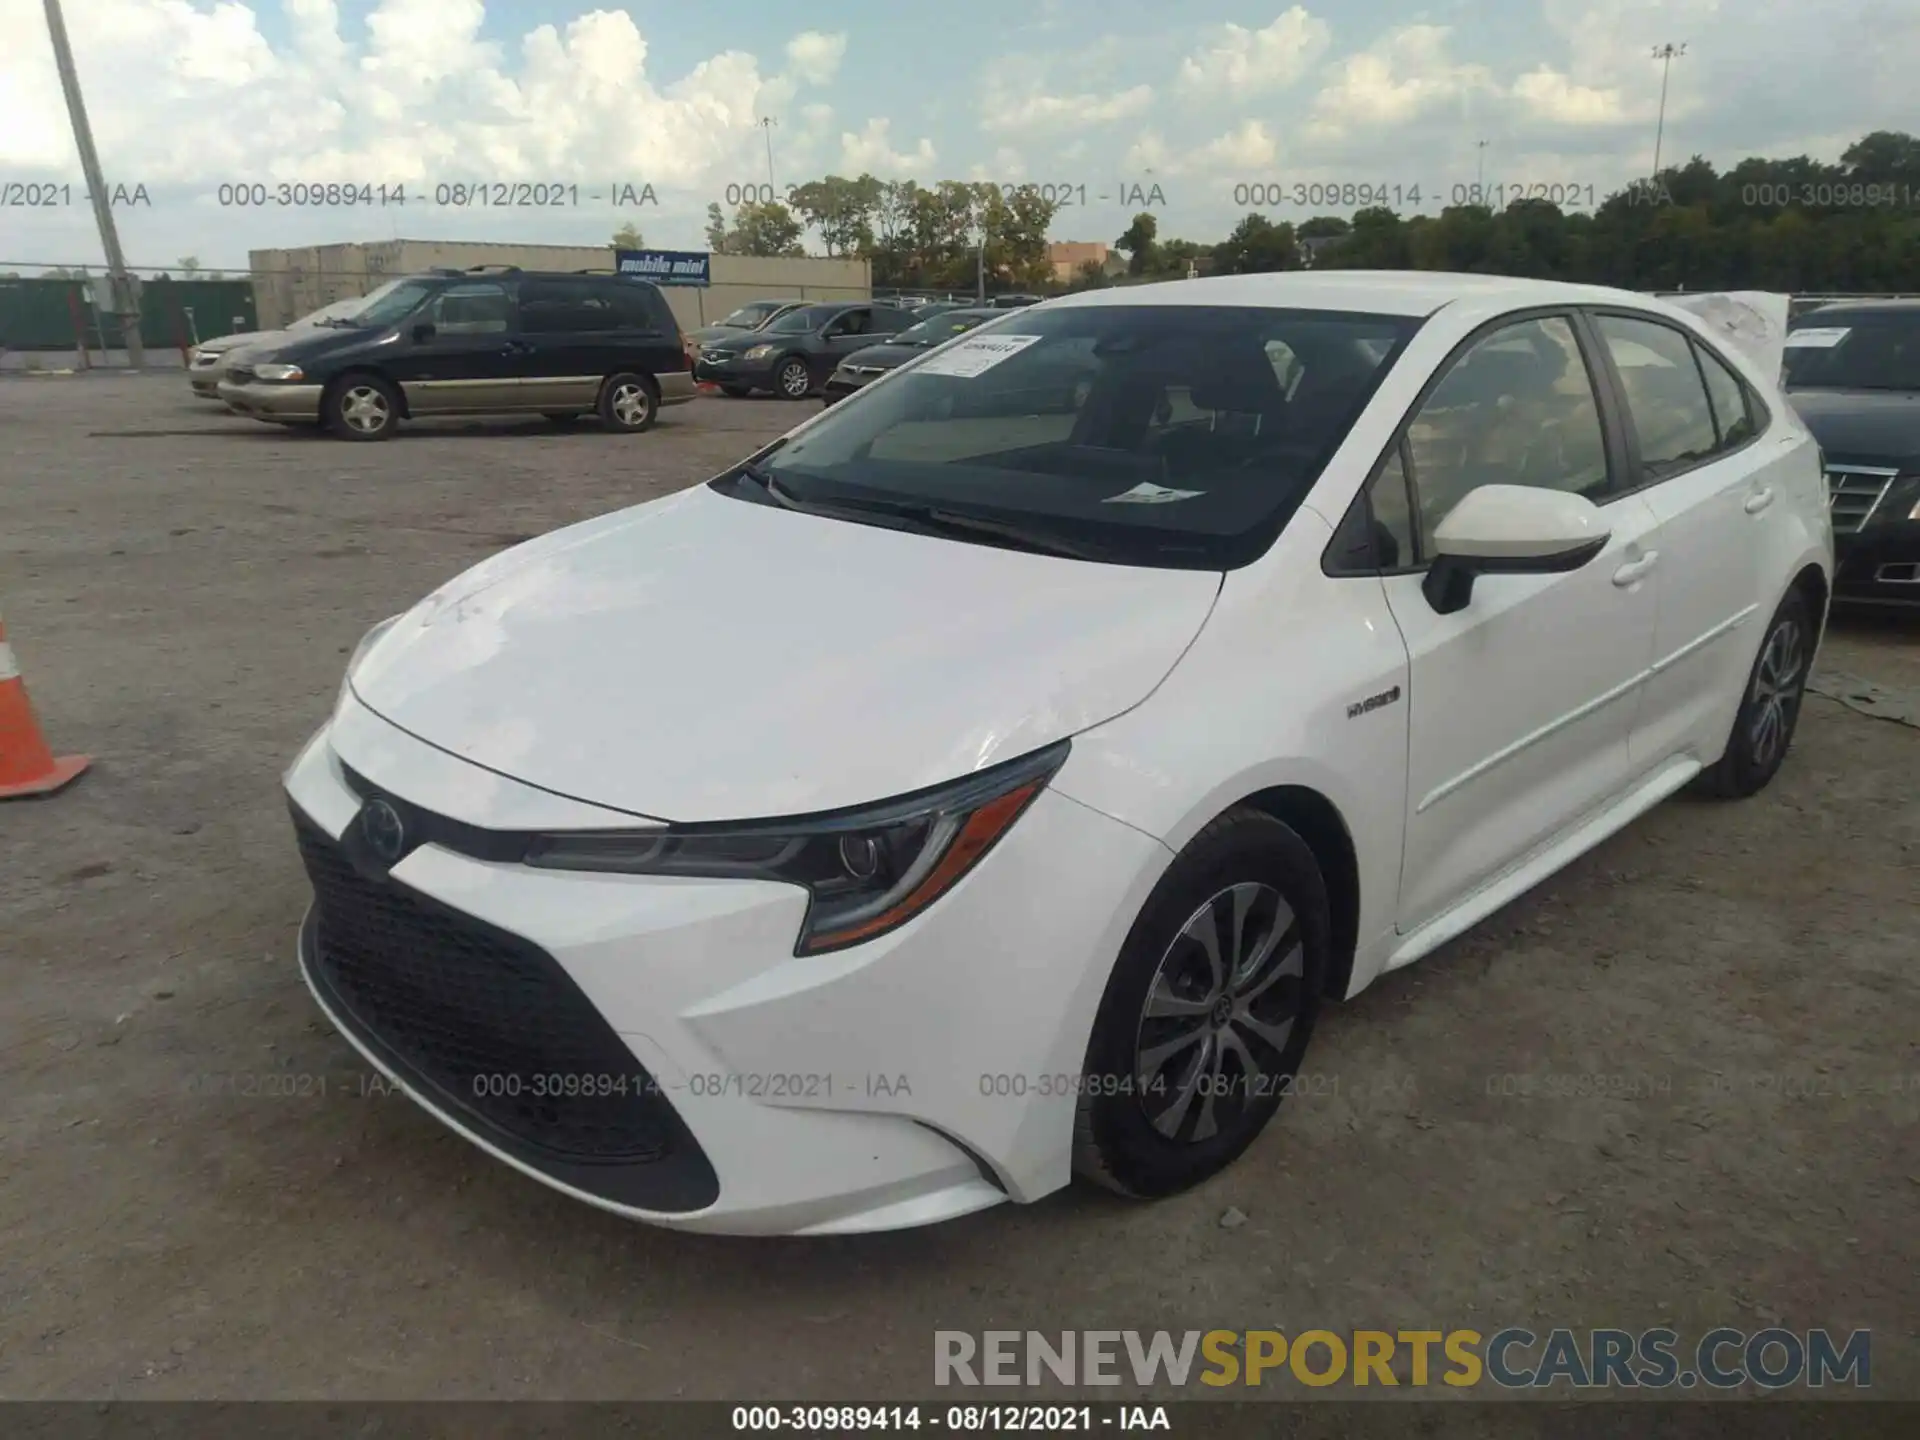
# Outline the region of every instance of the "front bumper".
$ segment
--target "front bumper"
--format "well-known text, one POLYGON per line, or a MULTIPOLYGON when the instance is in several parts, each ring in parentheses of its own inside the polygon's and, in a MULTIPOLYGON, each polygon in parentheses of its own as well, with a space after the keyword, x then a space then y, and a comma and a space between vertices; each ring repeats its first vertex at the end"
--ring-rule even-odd
POLYGON ((703 356, 695 361, 693 373, 696 382, 748 389, 773 390, 776 383, 773 361, 748 361, 738 358, 715 362, 707 359, 703 356))
MULTIPOLYGON (((1171 856, 1158 842, 1047 790, 972 873, 913 923, 861 947, 795 958, 805 892, 778 883, 550 872, 424 843, 375 880, 344 884, 308 858, 319 901, 302 937, 301 963, 317 1002, 351 1043, 434 1116, 501 1160, 565 1193, 636 1220, 717 1233, 841 1233, 918 1225, 1048 1193, 1069 1181, 1076 1078, 1101 992, 1132 917, 1171 856), (389 900, 354 902, 355 886, 378 885, 422 916, 404 936, 447 933, 437 957, 397 948, 406 1003, 360 1002, 323 962, 328 929, 370 925, 329 905, 385 915, 389 900), (589 1101, 477 1105, 452 1084, 435 1036, 467 1035, 457 1066, 508 1068, 523 1094, 543 1074, 602 1093, 589 1101), (607 1104, 607 1072, 624 1077, 623 1100, 607 1104), (457 992, 432 1001, 425 975, 457 992)), ((499 829, 609 826, 620 818, 483 772, 392 727, 350 697, 290 768, 285 783, 305 845, 346 853, 366 788, 463 824, 499 829)))
POLYGON ((823 386, 823 397, 825 405, 831 405, 862 388, 879 377, 879 373, 869 374, 851 374, 842 369, 833 372, 823 386))
POLYGON ((273 422, 318 422, 321 397, 324 387, 318 384, 253 382, 243 383, 222 379, 217 388, 218 397, 234 412, 253 418, 273 422))
POLYGON ((1835 538, 1836 566, 1834 593, 1836 600, 1881 605, 1920 606, 1920 521, 1902 520, 1873 524, 1858 532, 1835 538))

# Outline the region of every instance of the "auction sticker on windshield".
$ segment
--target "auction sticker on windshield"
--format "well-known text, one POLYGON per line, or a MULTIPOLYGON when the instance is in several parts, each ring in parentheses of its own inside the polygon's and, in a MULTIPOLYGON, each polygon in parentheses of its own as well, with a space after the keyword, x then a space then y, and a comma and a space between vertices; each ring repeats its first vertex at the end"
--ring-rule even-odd
POLYGON ((1832 348, 1841 343, 1850 332, 1850 327, 1809 327, 1789 332, 1784 341, 1785 348, 1832 348))
POLYGON ((970 336, 949 345, 917 367, 916 373, 947 375, 969 378, 977 376, 1043 338, 1036 335, 1008 335, 1004 336, 970 336))

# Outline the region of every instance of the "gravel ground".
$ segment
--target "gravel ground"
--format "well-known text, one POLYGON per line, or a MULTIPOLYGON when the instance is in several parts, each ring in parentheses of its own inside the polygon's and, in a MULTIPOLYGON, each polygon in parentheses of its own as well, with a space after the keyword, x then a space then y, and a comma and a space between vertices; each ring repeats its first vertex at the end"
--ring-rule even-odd
POLYGON ((1238 1166, 1196 1193, 1144 1208, 1076 1190, 920 1232, 808 1242, 700 1239, 627 1224, 525 1181, 378 1087, 347 1045, 318 1021, 291 958, 306 893, 277 786, 279 771, 328 708, 347 652, 367 625, 517 539, 698 481, 803 413, 779 402, 699 400, 637 439, 518 422, 415 430, 385 445, 352 446, 230 419, 160 376, 0 380, 0 601, 41 717, 56 747, 95 755, 94 772, 56 799, 0 809, 0 1394, 17 1398, 905 1398, 930 1394, 934 1329, 1621 1327, 1873 1329, 1875 1393, 1920 1398, 1920 1028, 1917 1024, 1920 620, 1838 621, 1817 695, 1777 784, 1747 804, 1674 800, 1440 953, 1329 1013, 1308 1061, 1317 1079, 1238 1166))

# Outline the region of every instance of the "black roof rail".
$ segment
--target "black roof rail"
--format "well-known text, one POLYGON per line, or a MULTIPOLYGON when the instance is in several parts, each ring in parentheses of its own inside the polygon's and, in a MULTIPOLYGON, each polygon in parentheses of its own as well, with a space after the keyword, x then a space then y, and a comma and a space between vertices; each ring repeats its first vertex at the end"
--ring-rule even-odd
POLYGON ((454 267, 437 266, 428 268, 426 273, 441 276, 461 276, 468 272, 454 267))
POLYGON ((467 268, 466 273, 474 273, 490 271, 496 271, 504 273, 521 273, 521 266, 506 264, 479 264, 467 268))
POLYGON ((583 275, 616 274, 616 270, 611 267, 590 267, 576 270, 570 273, 583 275))

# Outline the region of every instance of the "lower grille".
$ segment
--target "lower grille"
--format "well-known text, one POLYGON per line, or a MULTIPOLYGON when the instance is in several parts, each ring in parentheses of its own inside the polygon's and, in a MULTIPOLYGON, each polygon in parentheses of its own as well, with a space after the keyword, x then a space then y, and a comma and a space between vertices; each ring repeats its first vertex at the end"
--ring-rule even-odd
POLYGON ((446 1105, 494 1130, 554 1157, 592 1163, 660 1161, 686 1137, 669 1103, 626 1045, 555 960, 537 947, 356 867, 342 845, 295 812, 298 843, 315 892, 316 922, 310 965, 355 1023, 446 1105))
POLYGON ((1832 524, 1836 536, 1858 532, 1874 515, 1898 473, 1896 469, 1828 464, 1826 468, 1832 524))

